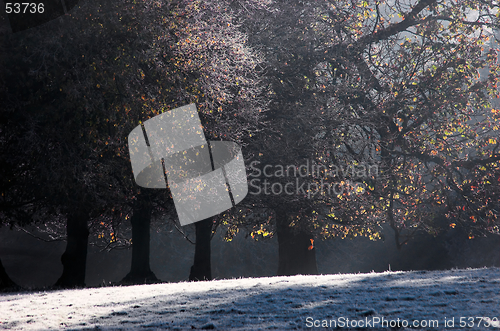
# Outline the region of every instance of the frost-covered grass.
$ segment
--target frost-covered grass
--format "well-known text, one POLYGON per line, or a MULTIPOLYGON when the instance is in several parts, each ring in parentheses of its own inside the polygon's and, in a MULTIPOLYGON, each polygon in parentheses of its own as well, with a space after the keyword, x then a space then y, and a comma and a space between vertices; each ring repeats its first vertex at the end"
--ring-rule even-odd
POLYGON ((352 328, 361 322, 373 327, 382 327, 382 322, 403 325, 404 320, 411 324, 416 321, 429 324, 425 329, 465 330, 460 327, 460 320, 468 326, 474 324, 473 329, 500 329, 499 323, 480 318, 500 318, 500 268, 495 268, 437 271, 396 272, 235 279, 188 283, 189 282, 134 286, 91 288, 85 289, 0 294, 0 329, 20 330, 75 329, 125 330, 188 329, 249 330, 264 329, 308 329, 312 326, 317 325, 347 326, 347 317, 352 328), (435 320, 440 324, 431 327, 435 320), (449 327, 445 328, 445 318, 449 327))

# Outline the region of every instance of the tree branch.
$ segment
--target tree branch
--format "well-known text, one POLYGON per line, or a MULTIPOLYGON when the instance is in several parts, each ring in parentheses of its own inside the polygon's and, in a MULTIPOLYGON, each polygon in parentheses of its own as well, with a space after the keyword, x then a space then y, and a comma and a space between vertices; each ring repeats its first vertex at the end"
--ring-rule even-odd
POLYGON ((417 16, 424 8, 437 2, 437 0, 421 0, 411 11, 403 16, 403 21, 390 25, 386 28, 378 31, 372 34, 363 36, 358 40, 354 46, 356 48, 362 47, 363 48, 368 44, 382 40, 386 39, 389 37, 405 30, 409 27, 416 24, 421 22, 416 20, 417 16))

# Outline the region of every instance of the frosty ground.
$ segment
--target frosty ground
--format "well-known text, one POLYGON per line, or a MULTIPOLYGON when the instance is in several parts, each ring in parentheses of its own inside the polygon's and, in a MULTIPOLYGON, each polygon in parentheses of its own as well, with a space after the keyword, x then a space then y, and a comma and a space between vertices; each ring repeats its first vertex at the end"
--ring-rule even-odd
POLYGON ((274 329, 312 329, 326 325, 342 329, 371 328, 389 328, 402 330, 420 328, 428 330, 500 329, 500 268, 485 268, 464 270, 397 272, 256 278, 159 284, 151 285, 94 288, 70 290, 12 293, 0 294, 0 329, 14 330, 85 329, 115 330, 200 329, 241 330, 274 329))

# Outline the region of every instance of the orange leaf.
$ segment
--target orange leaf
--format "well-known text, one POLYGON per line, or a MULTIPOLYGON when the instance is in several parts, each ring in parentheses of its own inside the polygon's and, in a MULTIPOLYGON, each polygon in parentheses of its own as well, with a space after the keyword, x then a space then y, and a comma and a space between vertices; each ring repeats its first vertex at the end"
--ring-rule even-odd
POLYGON ((314 240, 313 239, 310 239, 311 244, 308 248, 308 250, 311 250, 315 247, 313 246, 314 240))

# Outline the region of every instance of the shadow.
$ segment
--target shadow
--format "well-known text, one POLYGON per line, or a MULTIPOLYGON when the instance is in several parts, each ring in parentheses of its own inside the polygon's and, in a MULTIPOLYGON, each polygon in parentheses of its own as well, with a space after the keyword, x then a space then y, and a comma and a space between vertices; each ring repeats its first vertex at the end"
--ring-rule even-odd
MULTIPOLYGON (((38 315, 37 328, 63 327, 77 330, 95 328, 102 330, 119 328, 148 330, 167 329, 240 329, 244 330, 267 329, 306 329, 316 323, 337 323, 337 327, 348 330, 357 328, 360 321, 403 321, 428 323, 421 329, 432 330, 443 329, 445 321, 453 321, 455 328, 459 329, 460 316, 479 316, 498 317, 500 276, 500 268, 453 270, 438 272, 421 271, 415 272, 392 272, 364 274, 251 278, 240 282, 235 280, 102 288, 91 291, 59 292, 57 317, 61 320, 57 326, 51 318, 50 304, 45 311, 34 312, 38 315), (344 326, 338 324, 347 319, 352 323, 344 326)), ((8 325, 0 324, 9 328, 26 326, 30 319, 9 320, 8 325)), ((43 304, 43 292, 29 298, 32 306, 43 304)), ((6 312, 5 301, 10 299, 7 295, 0 304, 1 310, 6 312)), ((447 329, 454 329, 448 325, 447 329)))

